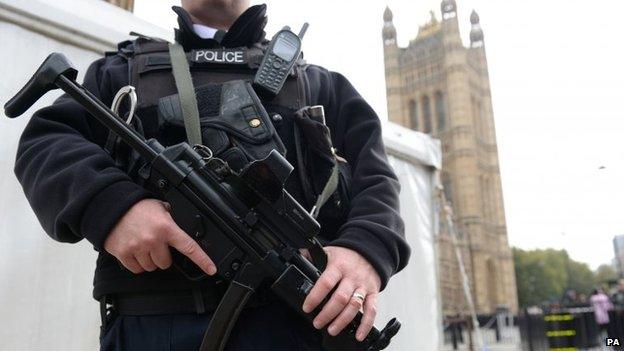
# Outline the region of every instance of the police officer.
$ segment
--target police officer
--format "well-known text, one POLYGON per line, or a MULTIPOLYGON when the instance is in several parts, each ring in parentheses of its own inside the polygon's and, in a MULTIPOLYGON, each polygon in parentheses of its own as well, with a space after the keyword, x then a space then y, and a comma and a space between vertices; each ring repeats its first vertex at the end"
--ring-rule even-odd
MULTIPOLYGON (((191 260, 209 276, 215 276, 216 266, 191 237, 177 226, 168 211, 168 207, 140 185, 116 155, 102 149, 111 136, 75 102, 63 95, 53 105, 39 111, 32 117, 21 138, 16 160, 15 172, 44 229, 53 239, 64 242, 90 241, 99 253, 94 281, 94 297, 101 302, 103 322, 101 333, 101 350, 197 350, 214 309, 224 290, 224 283, 216 277, 197 282, 189 281, 173 268, 171 250, 177 250, 191 260)), ((340 182, 331 198, 318 215, 329 264, 301 307, 306 312, 314 310, 325 298, 329 298, 311 326, 275 298, 268 289, 262 289, 243 312, 228 342, 227 350, 321 350, 321 328, 336 336, 353 318, 359 309, 363 310, 363 320, 356 334, 358 340, 363 340, 374 324, 378 295, 391 276, 406 265, 409 253, 404 237, 398 202, 399 183, 386 159, 379 121, 375 113, 342 75, 307 64, 292 81, 305 85, 306 98, 292 92, 296 84, 284 85, 284 98, 264 98, 263 102, 286 149, 287 158, 296 168, 287 183, 288 190, 310 210, 322 189, 328 172, 320 162, 326 155, 313 155, 316 139, 303 130, 297 135, 296 109, 303 99, 309 105, 324 105, 326 116, 323 127, 335 153, 329 157, 340 162, 340 182)), ((249 0, 182 0, 182 8, 174 8, 180 18, 175 40, 187 51, 266 48, 263 29, 266 22, 266 5, 249 6, 249 0)), ((118 51, 94 62, 86 73, 84 85, 105 103, 110 103, 119 88, 131 83, 137 86, 139 96, 160 98, 159 83, 171 85, 170 66, 150 66, 150 56, 158 55, 158 39, 142 38, 133 42, 121 43, 118 51)), ((144 100, 139 106, 137 119, 144 134, 171 143, 177 138, 159 118, 152 103, 144 100)), ((209 66, 191 70, 196 84, 202 79, 199 72, 240 72, 240 66, 209 66)), ((231 142, 227 142, 222 155, 230 155, 231 142)), ((205 142, 214 142, 218 137, 206 137, 205 142)))

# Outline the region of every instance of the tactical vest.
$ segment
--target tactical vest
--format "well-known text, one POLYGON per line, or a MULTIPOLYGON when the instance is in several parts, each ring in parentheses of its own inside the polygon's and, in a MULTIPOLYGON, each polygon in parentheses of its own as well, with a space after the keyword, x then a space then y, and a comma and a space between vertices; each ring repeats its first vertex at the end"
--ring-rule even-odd
MULTIPOLYGON (((286 187, 307 209, 311 210, 332 175, 333 166, 339 164, 339 183, 337 189, 325 203, 320 214, 324 233, 335 233, 346 218, 349 206, 349 193, 350 173, 349 166, 334 154, 328 128, 321 122, 302 119, 296 112, 310 104, 310 88, 305 72, 306 66, 301 59, 295 67, 278 95, 271 99, 263 99, 262 103, 269 116, 256 116, 251 120, 242 115, 230 120, 217 119, 215 113, 206 113, 214 117, 201 117, 200 121, 203 144, 209 147, 214 155, 227 161, 234 170, 239 170, 250 162, 275 149, 283 153, 298 173, 288 179, 286 187)), ((136 88, 138 99, 134 127, 148 138, 157 138, 165 147, 187 140, 184 125, 180 118, 171 118, 175 113, 162 113, 162 99, 170 98, 178 93, 173 75, 168 42, 139 36, 133 43, 131 49, 121 49, 118 53, 128 60, 129 72, 129 84, 136 88)), ((251 81, 262 60, 266 47, 260 44, 251 48, 217 49, 200 49, 187 53, 193 84, 196 89, 198 103, 201 111, 208 111, 219 105, 221 84, 237 80, 251 81)), ((114 154, 131 176, 138 174, 141 164, 128 148, 117 144, 114 154)))

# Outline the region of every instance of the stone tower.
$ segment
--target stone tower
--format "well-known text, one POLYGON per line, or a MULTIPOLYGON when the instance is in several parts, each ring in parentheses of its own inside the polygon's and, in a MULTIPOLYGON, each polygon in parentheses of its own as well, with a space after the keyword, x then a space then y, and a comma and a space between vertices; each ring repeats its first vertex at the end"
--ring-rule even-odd
POLYGON ((125 9, 132 12, 134 7, 134 0, 105 0, 105 1, 117 6, 125 9))
MULTIPOLYGON (((459 234, 460 246, 478 313, 491 313, 503 306, 517 312, 517 294, 512 254, 508 243, 488 72, 483 33, 478 14, 473 11, 470 17, 471 27, 469 48, 463 45, 460 35, 456 0, 444 0, 441 4, 442 18, 438 20, 432 11, 430 21, 419 28, 418 35, 404 48, 398 46, 392 12, 387 7, 383 15, 384 23, 382 33, 384 50, 386 85, 389 120, 440 139, 443 147, 443 168, 442 179, 447 199, 451 202, 459 234)), ((458 265, 446 228, 441 226, 438 247, 440 283, 444 314, 454 314, 466 311, 458 265)))

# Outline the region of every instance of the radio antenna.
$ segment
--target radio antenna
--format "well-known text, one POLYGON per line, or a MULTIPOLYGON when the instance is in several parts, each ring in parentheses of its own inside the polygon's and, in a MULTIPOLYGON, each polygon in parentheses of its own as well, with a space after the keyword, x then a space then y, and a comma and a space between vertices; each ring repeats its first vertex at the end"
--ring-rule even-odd
POLYGON ((310 25, 306 22, 305 22, 302 27, 298 35, 300 39, 303 39, 304 36, 309 26, 310 25))

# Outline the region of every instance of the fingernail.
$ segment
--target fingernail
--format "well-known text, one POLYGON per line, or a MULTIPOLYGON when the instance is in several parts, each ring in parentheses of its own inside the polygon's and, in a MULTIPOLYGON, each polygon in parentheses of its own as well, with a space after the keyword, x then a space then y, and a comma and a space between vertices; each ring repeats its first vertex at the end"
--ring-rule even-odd
POLYGON ((217 268, 215 266, 211 266, 208 273, 210 274, 208 275, 213 275, 217 273, 217 268))
POLYGON ((305 313, 309 313, 310 311, 309 306, 305 304, 302 307, 302 308, 305 313))
POLYGON ((358 332, 356 335, 356 339, 361 342, 362 340, 363 342, 364 337, 362 332, 358 332))
POLYGON ((328 329, 328 333, 333 336, 337 335, 336 334, 336 327, 332 326, 331 325, 328 329))
POLYGON ((316 329, 320 329, 321 328, 320 323, 316 320, 313 321, 313 325, 316 329))

